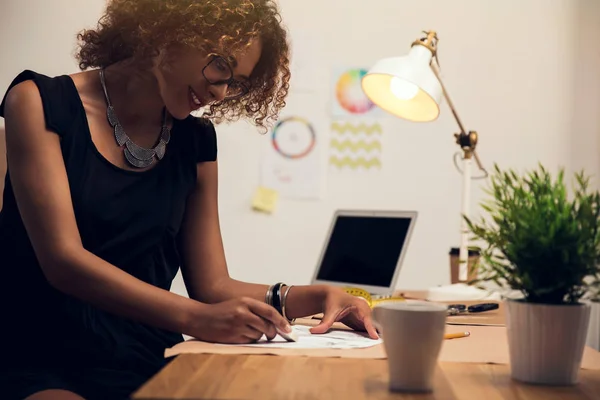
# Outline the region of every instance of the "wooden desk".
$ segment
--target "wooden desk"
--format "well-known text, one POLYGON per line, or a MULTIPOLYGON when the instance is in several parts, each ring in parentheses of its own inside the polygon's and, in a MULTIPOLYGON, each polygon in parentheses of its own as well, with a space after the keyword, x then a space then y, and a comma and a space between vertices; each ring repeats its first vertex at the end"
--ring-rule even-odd
POLYGON ((428 394, 397 394, 388 391, 387 360, 298 357, 294 356, 182 354, 178 357, 134 394, 133 399, 278 399, 323 399, 327 400, 346 399, 396 399, 447 400, 587 400, 600 399, 600 371, 581 370, 580 383, 572 387, 547 387, 522 384, 511 380, 508 365, 499 365, 464 363, 440 363, 436 373, 435 392, 428 394))
MULTIPOLYGON (((435 391, 429 394, 405 394, 393 393, 388 390, 388 368, 386 359, 360 358, 340 358, 235 354, 181 354, 133 395, 134 400, 179 399, 282 399, 322 399, 326 400, 349 399, 489 400, 600 400, 600 371, 581 369, 580 374, 580 383, 572 387, 549 387, 528 385, 514 381, 510 378, 509 365, 445 362, 440 362, 436 374, 435 391)), ((404 293, 408 297, 422 298, 423 292, 404 293)), ((315 324, 313 320, 304 320, 304 324, 315 324)), ((496 313, 503 313, 502 306, 496 313)))

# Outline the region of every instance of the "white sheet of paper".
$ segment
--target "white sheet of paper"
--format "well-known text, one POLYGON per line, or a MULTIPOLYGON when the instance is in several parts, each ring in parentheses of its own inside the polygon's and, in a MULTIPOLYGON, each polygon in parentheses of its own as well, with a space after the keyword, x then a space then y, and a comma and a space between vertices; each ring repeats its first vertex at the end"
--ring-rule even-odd
POLYGON ((324 334, 313 334, 309 331, 310 327, 299 325, 293 327, 294 332, 298 335, 298 342, 288 342, 278 335, 271 341, 268 341, 264 335, 257 343, 237 345, 235 346, 244 346, 269 348, 288 348, 292 349, 296 348, 313 349, 354 349, 371 347, 381 343, 381 339, 376 340, 370 338, 367 334, 353 331, 337 330, 333 330, 324 334))

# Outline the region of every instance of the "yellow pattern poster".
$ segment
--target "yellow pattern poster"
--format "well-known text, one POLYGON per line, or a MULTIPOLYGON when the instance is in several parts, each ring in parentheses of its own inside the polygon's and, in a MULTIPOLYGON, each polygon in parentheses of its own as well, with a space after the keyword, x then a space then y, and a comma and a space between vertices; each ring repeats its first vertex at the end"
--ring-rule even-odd
POLYGON ((356 169, 368 170, 381 168, 381 156, 382 148, 381 139, 383 132, 380 124, 375 122, 371 123, 361 120, 360 122, 338 121, 334 121, 331 126, 330 149, 329 163, 332 168, 341 169, 358 170, 356 169))

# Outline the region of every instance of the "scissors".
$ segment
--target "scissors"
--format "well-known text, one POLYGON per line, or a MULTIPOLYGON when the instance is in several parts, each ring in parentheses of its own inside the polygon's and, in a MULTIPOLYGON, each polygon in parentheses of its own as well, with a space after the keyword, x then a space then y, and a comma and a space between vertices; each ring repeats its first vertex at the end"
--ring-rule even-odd
POLYGON ((452 304, 448 306, 448 315, 457 315, 463 313, 477 313, 489 311, 494 310, 499 308, 499 305, 496 303, 480 303, 469 306, 462 304, 452 304))

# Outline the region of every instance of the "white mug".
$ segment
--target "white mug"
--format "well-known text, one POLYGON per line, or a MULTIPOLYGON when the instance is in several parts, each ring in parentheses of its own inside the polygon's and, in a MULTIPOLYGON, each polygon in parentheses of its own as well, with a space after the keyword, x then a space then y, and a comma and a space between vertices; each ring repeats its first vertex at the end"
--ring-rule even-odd
POLYGON ((440 304, 421 301, 381 303, 373 309, 373 322, 380 332, 387 356, 389 372, 389 388, 393 391, 418 392, 429 392, 433 390, 435 370, 444 337, 447 312, 447 306, 440 304))

